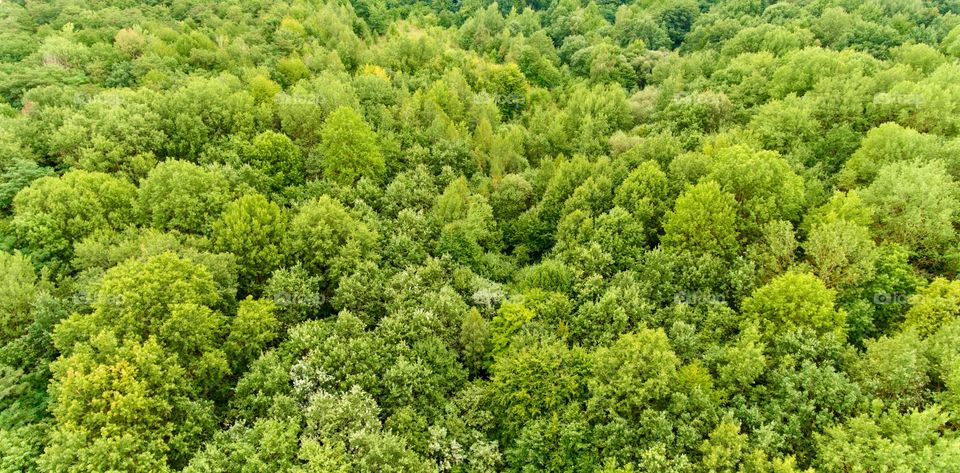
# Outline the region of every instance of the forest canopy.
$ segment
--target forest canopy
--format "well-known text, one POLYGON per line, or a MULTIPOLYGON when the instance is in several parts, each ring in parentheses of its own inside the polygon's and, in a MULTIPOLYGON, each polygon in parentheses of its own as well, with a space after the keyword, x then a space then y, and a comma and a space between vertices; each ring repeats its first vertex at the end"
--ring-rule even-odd
POLYGON ((960 472, 960 1, 954 0, 548 0, 487 2, 475 0, 151 0, 0 0, 0 472, 603 472, 960 472))

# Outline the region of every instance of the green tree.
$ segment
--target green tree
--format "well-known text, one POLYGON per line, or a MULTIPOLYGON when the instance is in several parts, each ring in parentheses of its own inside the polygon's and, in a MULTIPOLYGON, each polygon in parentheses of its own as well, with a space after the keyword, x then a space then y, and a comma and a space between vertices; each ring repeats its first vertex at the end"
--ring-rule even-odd
POLYGON ((675 3, 664 8, 659 12, 658 19, 663 28, 672 42, 674 47, 678 47, 682 43, 685 36, 690 30, 695 20, 699 16, 700 10, 696 3, 689 1, 675 3))
POLYGON ((914 254, 925 265, 941 261, 949 257, 950 247, 958 240, 954 226, 960 211, 960 202, 957 185, 939 161, 927 162, 904 162, 894 163, 881 168, 875 181, 861 193, 864 203, 873 208, 875 217, 874 223, 875 235, 885 240, 900 243, 914 254))
POLYGON ((162 230, 174 230, 184 233, 208 234, 213 227, 213 223, 225 206, 231 199, 231 189, 225 177, 217 170, 208 170, 194 164, 183 161, 171 160, 160 164, 151 171, 141 184, 138 196, 138 208, 145 222, 149 225, 162 230))
POLYGON ((780 221, 771 221, 761 227, 762 236, 759 241, 748 247, 747 254, 750 261, 756 265, 757 275, 764 284, 774 277, 783 273, 795 262, 798 245, 793 227, 790 222, 780 221))
MULTIPOLYGON (((212 440, 206 443, 204 450, 197 453, 183 471, 188 472, 231 471, 245 471, 263 473, 280 470, 291 471, 315 471, 308 468, 296 469, 299 465, 298 456, 298 437, 300 426, 288 419, 274 419, 258 419, 250 425, 240 422, 223 431, 217 432, 212 440)), ((332 468, 324 471, 339 471, 332 468)))
POLYGON ((239 283, 242 290, 247 293, 260 290, 272 272, 280 266, 284 260, 283 246, 286 233, 286 219, 281 207, 259 194, 250 194, 239 198, 226 206, 220 217, 213 225, 213 234, 216 250, 233 253, 238 257, 239 271, 239 283))
POLYGON ((656 235, 661 220, 669 207, 669 193, 667 176, 654 161, 644 161, 630 172, 625 179, 616 189, 613 202, 617 205, 629 211, 632 215, 644 229, 648 241, 652 240, 656 235))
POLYGON ((680 361, 671 349, 669 340, 663 331, 644 328, 635 333, 626 334, 617 339, 609 348, 601 348, 592 354, 591 373, 589 384, 591 395, 588 405, 589 410, 602 417, 613 416, 631 419, 646 408, 655 407, 669 397, 677 379, 677 371, 680 367, 680 361))
POLYGON ((865 227, 846 220, 838 220, 815 226, 803 246, 806 256, 812 267, 814 273, 830 287, 843 289, 857 286, 872 279, 875 271, 874 264, 877 258, 876 246, 871 237, 869 230, 865 227))
POLYGON ((728 258, 733 257, 738 249, 736 215, 737 203, 732 195, 723 191, 715 181, 705 181, 686 190, 677 200, 672 211, 666 214, 663 226, 664 234, 661 241, 665 248, 686 251, 696 254, 706 254, 728 258))
POLYGON ((134 471, 145 468, 155 471, 167 471, 189 454, 197 439, 190 439, 191 432, 207 430, 215 425, 206 405, 189 399, 190 386, 175 356, 151 338, 141 343, 131 340, 122 343, 108 330, 75 347, 72 353, 52 364, 54 379, 50 387, 54 399, 51 410, 58 424, 39 463, 44 470, 75 471, 91 468, 101 471, 134 471))
MULTIPOLYGON (((256 106, 254 96, 244 89, 244 84, 237 78, 227 73, 212 77, 193 76, 186 79, 174 90, 156 98, 153 107, 160 116, 163 130, 166 135, 164 150, 166 155, 189 161, 196 162, 202 158, 216 157, 217 149, 230 139, 231 135, 251 136, 257 125, 268 121, 270 109, 256 106)), ((195 48, 197 54, 203 49, 195 48)), ((213 42, 204 36, 205 41, 213 42)), ((185 44, 188 49, 193 47, 185 44)))
POLYGON ((18 253, 11 254, 4 252, 0 252, 0 307, 0 346, 7 343, 23 334, 32 321, 32 304, 37 291, 36 283, 37 278, 30 260, 18 253))
POLYGON ((261 171, 270 180, 272 189, 278 190, 290 185, 302 184, 304 178, 305 162, 299 147, 285 135, 270 131, 266 131, 254 137, 244 154, 244 162, 250 164, 255 168, 261 171))
POLYGON ((838 178, 841 184, 847 187, 868 184, 876 178, 881 168, 891 163, 903 161, 926 161, 947 158, 946 150, 935 136, 921 133, 894 123, 884 123, 878 127, 870 130, 860 143, 860 147, 847 161, 838 178))
POLYGON ((236 368, 245 368, 247 364, 258 357, 278 335, 280 323, 275 314, 276 304, 270 300, 255 300, 248 298, 240 302, 236 315, 230 322, 229 334, 224 342, 224 349, 232 365, 238 372, 243 370, 236 368))
POLYGON ((768 151, 755 152, 743 147, 735 146, 720 150, 712 163, 712 169, 705 179, 712 179, 719 183, 723 191, 732 194, 738 202, 738 227, 745 236, 755 236, 763 224, 775 220, 797 221, 805 199, 803 179, 796 175, 785 160, 776 154, 768 151))
POLYGON ((324 301, 321 291, 322 277, 314 276, 305 270, 301 264, 294 266, 275 270, 267 281, 263 290, 263 297, 272 300, 276 303, 276 315, 284 328, 290 327, 315 314, 321 307, 324 301))
POLYGON ((286 241, 286 253, 299 262, 311 273, 322 278, 325 284, 331 287, 344 275, 362 259, 373 257, 379 235, 365 223, 351 215, 343 205, 336 200, 325 195, 302 204, 290 221, 288 237, 286 241))
POLYGON ((17 193, 28 186, 34 181, 40 178, 50 176, 54 173, 50 168, 42 167, 32 160, 17 159, 8 166, 5 167, 4 172, 0 176, 0 209, 9 210, 17 193))
POLYGON ((482 79, 481 85, 490 94, 488 98, 493 100, 501 112, 505 120, 509 120, 525 108, 526 104, 526 93, 527 83, 523 73, 517 65, 511 63, 501 66, 495 66, 490 68, 482 79))
POLYGON ((71 257, 73 244, 97 230, 118 230, 134 222, 133 206, 136 196, 136 188, 128 182, 105 174, 82 171, 71 171, 59 177, 44 177, 37 180, 17 194, 13 201, 14 214, 11 224, 18 238, 29 253, 40 260, 71 257))
POLYGON ((775 278, 768 284, 758 289, 749 297, 743 301, 742 309, 745 316, 758 322, 767 334, 775 334, 799 328, 810 328, 820 334, 831 333, 843 337, 846 317, 845 311, 835 308, 836 291, 826 287, 823 281, 809 273, 788 272, 775 278))
POLYGON ((857 190, 853 190, 846 192, 836 191, 826 203, 819 207, 809 210, 805 216, 800 230, 808 233, 813 227, 823 224, 831 224, 838 221, 844 221, 863 226, 870 226, 874 221, 874 212, 872 208, 864 204, 857 190))
POLYGON ((920 408, 930 400, 932 392, 928 387, 931 378, 928 373, 932 371, 919 335, 914 329, 891 337, 883 337, 865 342, 866 351, 850 371, 866 393, 903 412, 920 408))
POLYGON ((861 469, 865 471, 899 468, 906 470, 921 470, 938 471, 960 462, 960 442, 954 436, 946 435, 939 429, 946 417, 937 407, 925 410, 903 414, 888 412, 858 415, 839 425, 828 428, 822 435, 818 435, 818 455, 816 463, 819 468, 827 470, 861 469))
POLYGON ((383 155, 378 144, 378 136, 355 110, 340 106, 326 118, 320 131, 321 141, 319 150, 321 155, 323 174, 327 179, 341 184, 352 185, 362 176, 377 182, 384 177, 386 167, 383 155))
POLYGON ((489 393, 492 411, 500 410, 510 414, 499 419, 505 438, 511 439, 518 435, 524 425, 534 419, 561 411, 569 404, 582 399, 584 394, 585 375, 590 366, 580 349, 571 349, 559 342, 546 341, 510 351, 501 356, 496 357, 491 367, 489 393))
POLYGON ((911 306, 906 314, 905 327, 916 329, 920 334, 925 336, 934 333, 942 326, 956 319, 960 312, 960 282, 938 277, 927 287, 919 291, 910 300, 911 306))

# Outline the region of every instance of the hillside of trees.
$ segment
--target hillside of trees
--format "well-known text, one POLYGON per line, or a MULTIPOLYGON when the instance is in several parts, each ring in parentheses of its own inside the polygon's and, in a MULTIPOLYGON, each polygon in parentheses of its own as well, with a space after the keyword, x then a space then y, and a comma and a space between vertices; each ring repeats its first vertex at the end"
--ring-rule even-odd
POLYGON ((587 472, 620 473, 960 472, 960 0, 498 0, 294 0, 2 0, 0 4, 0 472, 317 472, 587 472))

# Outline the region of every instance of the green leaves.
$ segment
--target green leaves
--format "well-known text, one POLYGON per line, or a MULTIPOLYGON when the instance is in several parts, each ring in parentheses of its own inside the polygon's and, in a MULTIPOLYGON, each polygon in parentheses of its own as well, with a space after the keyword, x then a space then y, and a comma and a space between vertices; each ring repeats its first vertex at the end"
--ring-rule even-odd
POLYGON ((756 151, 740 146, 719 149, 711 164, 711 169, 705 178, 716 181, 724 191, 733 195, 738 204, 738 213, 737 226, 745 238, 755 237, 759 232, 759 227, 770 221, 776 220, 797 221, 804 203, 804 183, 785 160, 776 154, 768 151, 756 151))
POLYGON ((841 426, 832 427, 817 439, 820 451, 818 466, 824 469, 856 469, 871 470, 897 468, 908 470, 938 470, 949 467, 960 460, 960 440, 950 434, 945 435, 939 430, 946 418, 937 407, 933 409, 902 414, 890 412, 861 415, 851 419, 841 426))
POLYGON ((37 293, 36 278, 33 267, 29 260, 19 253, 11 254, 4 252, 0 252, 0 346, 20 336, 32 322, 31 306, 35 295, 37 293))
POLYGON ((950 281, 944 278, 936 278, 929 286, 921 290, 910 300, 911 306, 906 314, 905 327, 917 330, 920 334, 925 336, 934 333, 942 326, 957 319, 960 314, 960 281, 950 281))
POLYGON ((213 348, 215 344, 211 335, 217 333, 220 315, 208 311, 220 301, 212 277, 205 267, 170 253, 164 253, 144 260, 131 259, 109 270, 98 285, 91 314, 74 314, 57 328, 55 339, 60 350, 69 353, 75 344, 91 338, 103 330, 110 330, 122 339, 128 338, 141 341, 154 336, 162 343, 171 343, 180 347, 182 356, 190 358, 196 357, 195 348, 213 348), (184 318, 183 323, 170 323, 171 316, 184 318), (203 342, 200 347, 195 342, 203 342))
POLYGON ((383 0, 256 5, 199 2, 0 2, 0 281, 0 471, 375 472, 655 472, 946 471, 955 465, 960 415, 960 226, 960 67, 950 60, 960 55, 957 2, 847 2, 672 1, 390 2, 383 0))
POLYGON ((601 417, 618 416, 627 419, 635 419, 644 408, 655 407, 667 398, 675 381, 680 362, 671 349, 668 338, 662 330, 642 329, 638 332, 626 334, 622 336, 608 348, 602 348, 593 354, 592 363, 591 398, 587 407, 601 417))
POLYGON ((862 192, 864 203, 873 208, 875 217, 874 222, 875 234, 881 238, 901 244, 913 253, 922 266, 941 264, 954 258, 948 250, 958 239, 954 225, 960 213, 960 192, 956 183, 946 172, 942 163, 935 161, 929 163, 915 162, 894 163, 883 167, 875 181, 862 192))
POLYGON ((305 176, 305 161, 299 148, 290 138, 285 135, 269 131, 256 135, 244 153, 244 162, 261 171, 268 180, 272 183, 271 188, 275 190, 280 190, 287 186, 301 184, 305 176))
POLYGON ((875 271, 874 265, 878 255, 868 228, 846 220, 838 220, 834 222, 818 225, 812 229, 804 246, 805 253, 813 268, 813 272, 830 287, 848 288, 860 285, 871 279, 875 271))
POLYGON ((55 401, 51 408, 58 425, 40 462, 43 469, 71 471, 78 465, 87 465, 98 470, 130 470, 148 468, 157 471, 167 471, 167 455, 171 452, 167 440, 184 426, 175 424, 174 419, 184 415, 187 387, 183 371, 172 357, 153 339, 142 344, 134 341, 121 342, 110 332, 103 332, 80 346, 73 354, 53 364, 54 381, 51 387, 55 401))

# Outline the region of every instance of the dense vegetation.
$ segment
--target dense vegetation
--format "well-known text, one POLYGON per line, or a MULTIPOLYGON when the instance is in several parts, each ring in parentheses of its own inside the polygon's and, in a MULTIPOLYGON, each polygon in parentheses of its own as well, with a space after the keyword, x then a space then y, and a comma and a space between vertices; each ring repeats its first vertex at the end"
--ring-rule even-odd
POLYGON ((610 1, 344 0, 151 0, 0 1, 0 471, 373 472, 960 472, 960 0, 640 0, 625 4, 610 1))

